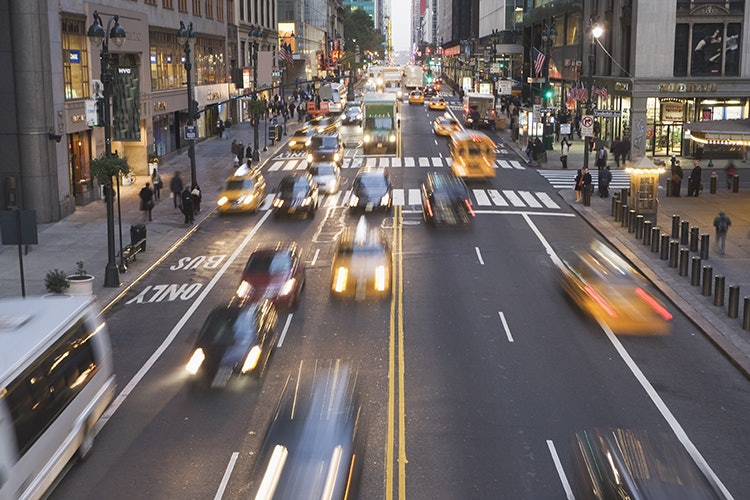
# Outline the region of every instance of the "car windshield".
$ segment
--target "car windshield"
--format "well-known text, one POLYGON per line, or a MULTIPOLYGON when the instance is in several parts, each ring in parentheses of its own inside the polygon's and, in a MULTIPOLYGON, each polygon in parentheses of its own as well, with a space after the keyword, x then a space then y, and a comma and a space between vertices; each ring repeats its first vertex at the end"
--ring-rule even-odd
POLYGON ((279 187, 279 191, 283 194, 292 194, 298 192, 306 192, 309 187, 308 181, 303 177, 290 177, 282 180, 279 187))
POLYGON ((380 245, 375 246, 369 245, 355 245, 351 246, 342 246, 339 250, 339 255, 344 256, 363 255, 372 256, 385 255, 385 248, 380 245))
POLYGON ((270 254, 262 253, 252 255, 246 264, 244 274, 286 274, 292 267, 291 256, 286 253, 280 253, 270 254))
POLYGON ((220 311, 214 311, 209 317, 203 327, 200 336, 201 340, 209 342, 213 344, 231 344, 237 342, 241 342, 248 341, 253 339, 257 330, 257 326, 254 311, 253 309, 227 308, 220 311))
POLYGON ((368 128, 373 129, 393 129, 393 121, 390 116, 384 115, 386 116, 379 116, 371 117, 367 118, 367 122, 368 128))
POLYGON ((324 136, 322 137, 313 137, 311 141, 310 147, 312 150, 319 149, 338 149, 338 138, 333 136, 324 136))
POLYGON ((354 185, 354 189, 383 189, 383 190, 387 188, 387 183, 385 177, 381 174, 382 175, 374 174, 366 174, 364 175, 360 175, 355 178, 354 185))
POLYGON ((335 171, 333 165, 323 164, 325 165, 314 165, 309 167, 309 172, 313 175, 334 175, 335 171))
POLYGON ((230 180, 226 182, 225 190, 229 191, 244 190, 252 190, 254 184, 252 179, 243 179, 241 180, 230 180))

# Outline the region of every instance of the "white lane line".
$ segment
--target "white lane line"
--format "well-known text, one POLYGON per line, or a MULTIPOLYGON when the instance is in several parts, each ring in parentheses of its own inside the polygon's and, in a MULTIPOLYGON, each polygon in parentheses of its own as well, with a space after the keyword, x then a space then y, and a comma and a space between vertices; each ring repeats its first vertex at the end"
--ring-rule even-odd
POLYGON ((215 496, 213 500, 221 500, 225 491, 230 477, 234 467, 238 458, 239 452, 233 452, 231 456, 223 477, 215 496))
POLYGON ((288 315, 280 337, 278 342, 277 347, 281 347, 285 338, 286 334, 291 323, 293 317, 292 313, 288 314, 288 315))
POLYGON ((167 349, 211 291, 219 280, 243 251, 261 227, 273 212, 267 211, 250 231, 220 269, 203 289, 201 293, 175 325, 162 343, 130 380, 109 406, 100 419, 100 428, 104 426, 167 349))
POLYGON ((553 442, 550 440, 546 440, 547 444, 554 463, 559 477, 568 500, 575 500, 575 497, 560 460, 553 442))
POLYGON ((315 250, 314 256, 310 264, 311 267, 315 266, 317 259, 319 255, 320 250, 319 248, 315 250))
POLYGON ((498 314, 502 323, 504 329, 509 342, 514 342, 514 340, 503 312, 499 310, 498 314))
MULTIPOLYGON (((612 331, 606 324, 599 322, 600 326, 619 355, 646 393, 696 464, 711 482, 721 491, 725 498, 733 498, 727 489, 689 438, 686 433, 657 392, 612 331)), ((560 269, 563 265, 561 260, 557 255, 528 215, 524 213, 524 217, 527 223, 542 244, 553 263, 560 269)))
POLYGON ((480 265, 484 265, 484 263, 479 247, 475 247, 475 251, 477 255, 478 260, 480 264, 480 265))

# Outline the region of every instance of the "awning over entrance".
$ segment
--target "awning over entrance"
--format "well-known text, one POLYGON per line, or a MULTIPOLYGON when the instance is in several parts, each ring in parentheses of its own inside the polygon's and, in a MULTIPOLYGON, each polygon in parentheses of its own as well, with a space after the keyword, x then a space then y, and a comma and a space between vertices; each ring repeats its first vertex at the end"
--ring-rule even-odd
POLYGON ((737 120, 711 120, 685 124, 684 128, 690 131, 691 139, 695 142, 701 144, 717 144, 745 146, 750 146, 750 119, 741 119, 737 120))

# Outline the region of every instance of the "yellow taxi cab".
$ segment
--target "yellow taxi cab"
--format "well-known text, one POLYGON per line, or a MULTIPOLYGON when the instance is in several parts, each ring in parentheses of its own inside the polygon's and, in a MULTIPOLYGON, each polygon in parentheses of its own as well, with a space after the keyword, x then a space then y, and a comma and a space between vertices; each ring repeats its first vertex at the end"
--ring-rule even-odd
POLYGON ((392 257, 389 245, 378 227, 369 227, 364 216, 361 216, 356 228, 346 228, 340 237, 333 259, 331 278, 331 292, 334 297, 361 300, 372 298, 385 298, 389 296, 391 291, 391 267, 392 257))
POLYGON ((430 99, 428 105, 428 110, 440 110, 445 111, 447 106, 445 99, 443 97, 435 96, 430 99))
POLYGON ((462 126, 457 119, 446 113, 436 118, 433 123, 433 130, 436 135, 445 136, 449 136, 454 132, 462 130, 462 126))
POLYGON ((495 154, 496 147, 494 142, 484 133, 473 130, 462 130, 450 134, 449 149, 451 153, 452 161, 451 169, 455 176, 464 179, 487 179, 496 177, 495 154))
POLYGON ((420 90, 414 90, 409 93, 409 95, 408 99, 410 104, 424 104, 424 95, 422 91, 420 90))
POLYGON ((219 214, 246 212, 257 212, 265 197, 266 193, 266 182, 259 169, 249 168, 246 164, 242 164, 226 181, 217 201, 219 214))

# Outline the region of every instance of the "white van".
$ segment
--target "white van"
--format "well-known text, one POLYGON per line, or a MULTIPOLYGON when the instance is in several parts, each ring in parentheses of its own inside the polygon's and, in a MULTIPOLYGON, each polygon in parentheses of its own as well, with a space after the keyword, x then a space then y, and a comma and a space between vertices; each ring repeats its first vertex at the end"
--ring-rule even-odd
POLYGON ((96 429, 95 425, 113 398, 115 389, 110 340, 105 322, 100 315, 93 296, 74 296, 65 294, 0 300, 0 424, 0 499, 35 499, 43 496, 74 455, 85 458, 91 450, 96 429))

